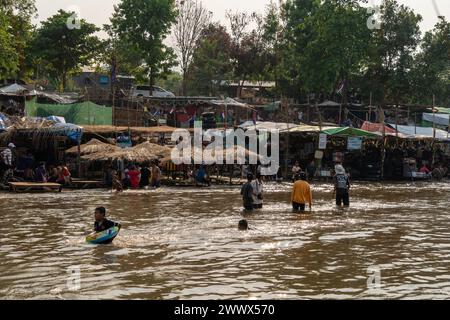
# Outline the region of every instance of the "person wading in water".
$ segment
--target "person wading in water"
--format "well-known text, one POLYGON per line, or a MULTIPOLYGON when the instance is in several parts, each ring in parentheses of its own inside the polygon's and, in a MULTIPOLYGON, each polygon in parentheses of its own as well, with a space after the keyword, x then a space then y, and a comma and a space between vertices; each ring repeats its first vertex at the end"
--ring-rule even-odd
POLYGON ((247 211, 253 211, 253 189, 252 184, 253 178, 253 174, 249 173, 247 176, 247 182, 242 186, 241 193, 243 200, 244 209, 247 211))
POLYGON ((253 195, 253 208, 256 209, 262 209, 263 205, 263 185, 262 178, 261 174, 257 173, 255 181, 252 181, 252 185, 253 191, 252 189, 253 195))
POLYGON ((335 168, 336 175, 334 177, 334 185, 336 196, 336 206, 341 207, 343 202, 344 207, 349 207, 350 205, 349 194, 350 184, 348 175, 346 173, 345 168, 341 165, 336 165, 335 168))
POLYGON ((309 210, 312 211, 312 193, 310 185, 307 181, 306 173, 302 172, 296 176, 291 197, 294 212, 304 212, 306 207, 307 202, 309 205, 309 210))

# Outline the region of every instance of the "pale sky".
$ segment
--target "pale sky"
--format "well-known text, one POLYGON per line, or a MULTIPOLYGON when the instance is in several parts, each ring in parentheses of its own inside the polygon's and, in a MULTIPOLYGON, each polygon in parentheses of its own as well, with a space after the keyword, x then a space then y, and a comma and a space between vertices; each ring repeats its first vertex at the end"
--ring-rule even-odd
MULTIPOLYGON (((99 26, 109 22, 109 18, 113 10, 113 5, 119 3, 121 0, 36 0, 39 17, 34 21, 37 22, 43 20, 56 13, 59 9, 70 10, 74 11, 74 6, 79 10, 81 17, 85 19, 89 22, 94 23, 99 26)), ((421 14, 423 18, 421 25, 422 31, 427 31, 433 28, 438 19, 438 12, 449 20, 450 18, 450 0, 398 0, 399 3, 404 4, 413 9, 417 13, 421 14)), ((254 11, 263 13, 267 4, 270 3, 270 0, 203 0, 202 2, 207 9, 213 12, 213 18, 217 21, 225 22, 225 11, 229 9, 249 12, 254 11)), ((369 3, 379 4, 382 0, 369 0, 369 3)))

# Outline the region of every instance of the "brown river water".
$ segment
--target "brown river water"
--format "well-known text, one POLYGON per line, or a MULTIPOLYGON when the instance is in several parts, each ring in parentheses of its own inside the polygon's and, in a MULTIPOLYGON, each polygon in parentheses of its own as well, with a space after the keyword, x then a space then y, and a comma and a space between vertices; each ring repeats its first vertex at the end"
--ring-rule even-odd
POLYGON ((0 299, 353 299, 450 299, 450 183, 420 183, 398 184, 361 183, 353 185, 351 209, 337 210, 333 204, 332 186, 325 184, 313 185, 315 205, 312 215, 292 214, 289 202, 291 184, 266 184, 264 210, 246 216, 253 230, 244 233, 237 230, 237 225, 242 216, 239 188, 233 187, 216 187, 200 189, 180 188, 162 188, 156 191, 131 191, 116 195, 104 190, 66 191, 60 194, 20 194, 0 193, 0 299), (101 246, 87 245, 83 239, 92 229, 94 207, 105 205, 111 219, 122 223, 123 229, 112 245, 101 246))

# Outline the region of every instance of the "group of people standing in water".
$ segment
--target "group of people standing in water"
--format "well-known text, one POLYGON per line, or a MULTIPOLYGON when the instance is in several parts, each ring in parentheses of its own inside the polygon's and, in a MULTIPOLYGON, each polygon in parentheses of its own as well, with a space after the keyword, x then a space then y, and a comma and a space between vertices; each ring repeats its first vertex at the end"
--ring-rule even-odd
MULTIPOLYGON (((313 203, 313 199, 311 186, 308 180, 308 174, 300 169, 297 169, 294 165, 293 176, 293 186, 291 196, 292 207, 294 212, 305 212, 307 207, 312 211, 313 203)), ((264 186, 261 174, 256 174, 256 180, 252 173, 247 174, 247 182, 241 187, 241 195, 243 199, 243 206, 245 211, 251 211, 263 208, 263 192, 264 186)), ((350 187, 350 180, 345 168, 340 164, 335 165, 335 173, 333 177, 334 190, 336 205, 340 207, 342 206, 346 207, 350 207, 350 197, 349 193, 350 187)))

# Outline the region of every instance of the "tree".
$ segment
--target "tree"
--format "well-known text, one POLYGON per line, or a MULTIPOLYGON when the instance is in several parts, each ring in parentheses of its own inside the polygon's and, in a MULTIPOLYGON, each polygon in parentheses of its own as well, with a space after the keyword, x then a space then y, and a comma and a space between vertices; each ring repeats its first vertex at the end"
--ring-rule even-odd
POLYGON ((108 38, 102 41, 102 44, 100 52, 100 63, 109 67, 111 78, 111 90, 113 90, 114 80, 118 74, 133 75, 138 82, 143 82, 147 80, 148 75, 144 64, 143 64, 141 55, 136 45, 120 38, 110 25, 104 25, 103 29, 108 34, 108 38))
POLYGON ((188 83, 188 89, 190 94, 216 96, 221 81, 228 80, 232 73, 231 55, 231 38, 225 27, 216 23, 209 25, 204 29, 195 49, 192 62, 189 68, 188 83))
POLYGON ((272 0, 267 6, 262 26, 263 33, 262 38, 266 46, 266 52, 269 58, 264 72, 266 80, 275 80, 277 90, 279 87, 280 60, 280 44, 282 43, 283 33, 283 27, 282 23, 281 10, 272 0))
POLYGON ((36 10, 33 0, 3 0, 0 4, 0 78, 5 77, 16 77, 17 70, 19 71, 18 78, 24 77, 25 71, 27 46, 30 40, 32 27, 30 21, 36 10))
POLYGON ((313 41, 314 31, 313 24, 309 21, 314 15, 320 3, 315 0, 288 0, 281 8, 281 16, 283 20, 282 30, 282 36, 279 42, 279 58, 277 64, 277 72, 280 91, 287 96, 298 98, 303 94, 307 94, 304 84, 300 62, 302 61, 305 50, 308 44, 313 41))
POLYGON ((68 75, 84 65, 88 65, 93 57, 98 53, 99 41, 97 37, 93 35, 99 28, 92 24, 88 23, 83 19, 81 19, 79 28, 68 29, 67 24, 75 13, 59 10, 58 13, 44 21, 39 29, 33 42, 33 52, 36 58, 41 60, 45 65, 45 69, 51 77, 57 80, 62 91, 66 89, 68 75))
POLYGON ((436 103, 441 105, 450 106, 450 53, 450 22, 446 21, 444 17, 440 17, 439 21, 435 26, 433 30, 426 33, 421 43, 421 51, 415 56, 415 65, 413 71, 413 85, 410 93, 413 98, 413 102, 418 103, 430 103, 431 97, 429 96, 433 93, 436 97, 436 103))
POLYGON ((419 23, 422 18, 407 7, 403 5, 399 5, 396 0, 383 0, 381 7, 381 28, 378 30, 373 30, 369 51, 370 55, 367 66, 365 82, 374 92, 373 99, 383 106, 388 102, 398 104, 402 98, 406 99, 411 86, 411 71, 413 67, 414 58, 414 54, 420 41, 420 30, 419 23))
POLYGON ((267 48, 264 41, 264 27, 263 18, 259 15, 255 13, 250 14, 243 12, 239 12, 233 13, 229 10, 225 15, 228 18, 231 31, 231 55, 233 66, 234 77, 238 82, 237 96, 240 98, 244 82, 248 80, 260 80, 265 74, 266 67, 269 61, 267 48), (247 30, 253 21, 256 27, 250 31, 247 30))
POLYGON ((317 7, 314 15, 307 19, 308 29, 312 31, 310 41, 305 45, 303 54, 299 59, 301 74, 305 89, 310 92, 318 93, 323 92, 330 95, 334 94, 339 86, 342 102, 346 105, 347 89, 349 84, 362 68, 368 54, 368 46, 371 34, 367 26, 368 15, 366 9, 361 7, 356 0, 328 0, 317 7))
POLYGON ((178 0, 177 4, 179 11, 177 22, 174 27, 174 34, 179 56, 180 65, 182 72, 183 79, 182 94, 186 96, 186 90, 188 71, 197 43, 205 27, 209 24, 212 13, 207 11, 202 5, 203 4, 193 0, 178 0))
POLYGON ((171 67, 175 66, 175 55, 172 48, 168 48, 163 42, 176 18, 177 14, 174 0, 123 0, 120 4, 114 7, 115 11, 111 19, 112 27, 115 33, 127 43, 133 43, 145 63, 145 68, 148 74, 150 85, 154 85, 155 79, 160 74, 168 73, 171 67))
POLYGON ((13 72, 17 70, 18 62, 18 57, 17 53, 14 49, 14 44, 13 39, 9 31, 9 25, 7 17, 4 13, 0 11, 0 78, 6 77, 13 72))

